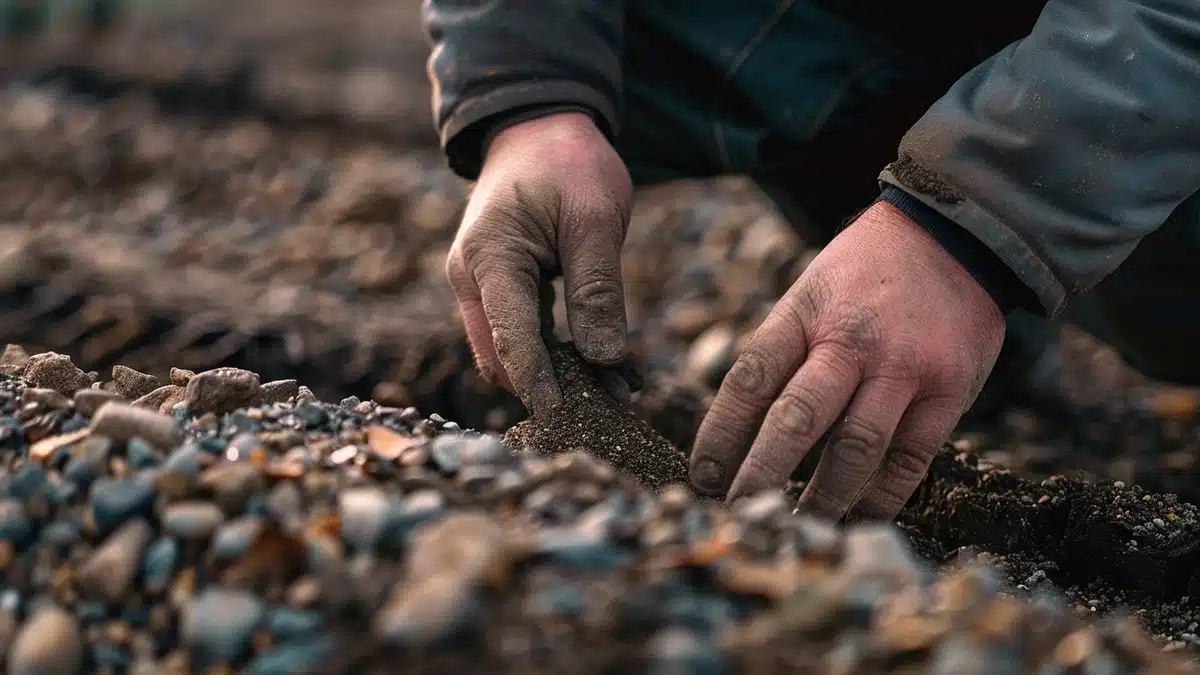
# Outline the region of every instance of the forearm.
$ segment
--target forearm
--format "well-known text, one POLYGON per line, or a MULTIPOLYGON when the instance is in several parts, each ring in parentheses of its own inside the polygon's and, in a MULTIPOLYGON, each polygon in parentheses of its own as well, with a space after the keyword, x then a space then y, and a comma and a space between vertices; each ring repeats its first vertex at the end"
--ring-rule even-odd
POLYGON ((434 87, 434 112, 442 144, 452 170, 467 178, 475 178, 479 172, 486 140, 493 134, 497 125, 531 117, 547 110, 581 110, 590 113, 606 136, 615 137, 621 86, 620 63, 624 3, 620 0, 425 0, 422 18, 433 47, 428 68, 434 87))
POLYGON ((1181 201, 1200 188, 1200 6, 1189 0, 1051 0, 1028 37, 1010 46, 960 79, 903 138, 899 160, 882 173, 882 183, 898 186, 979 239, 1029 287, 1045 314, 1056 315, 1070 299, 1084 293, 1119 266, 1143 237, 1159 227, 1181 201))

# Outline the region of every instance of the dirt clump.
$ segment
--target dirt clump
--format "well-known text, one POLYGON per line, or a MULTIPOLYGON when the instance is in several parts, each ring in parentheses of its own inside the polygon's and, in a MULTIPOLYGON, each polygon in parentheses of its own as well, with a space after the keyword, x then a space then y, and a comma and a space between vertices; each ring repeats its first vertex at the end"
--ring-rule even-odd
POLYGON ((580 450, 605 461, 636 478, 650 489, 659 489, 670 484, 689 484, 685 455, 648 424, 632 414, 601 386, 593 368, 583 361, 572 344, 564 343, 551 347, 551 359, 563 396, 563 402, 559 408, 541 416, 535 416, 520 423, 507 432, 504 438, 506 445, 515 450, 527 449, 549 456, 580 450))

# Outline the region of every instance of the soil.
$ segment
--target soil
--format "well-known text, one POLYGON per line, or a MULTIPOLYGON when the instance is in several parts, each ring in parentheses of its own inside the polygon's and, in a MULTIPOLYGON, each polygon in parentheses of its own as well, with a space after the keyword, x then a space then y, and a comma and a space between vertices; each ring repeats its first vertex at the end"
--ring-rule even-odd
MULTIPOLYGON (((525 418, 518 401, 482 381, 475 371, 441 269, 468 188, 446 171, 429 123, 423 44, 416 30, 417 1, 272 0, 234 11, 225 2, 193 3, 130 14, 101 36, 50 31, 0 59, 0 338, 71 355, 84 370, 104 374, 120 363, 172 382, 171 365, 196 372, 229 365, 257 372, 262 382, 297 379, 326 401, 354 395, 470 427, 504 432, 525 418)), ((1194 400, 1136 375, 1097 342, 1067 328, 1061 406, 1032 409, 1013 404, 960 429, 900 521, 919 553, 947 569, 967 560, 991 564, 1022 598, 1054 588, 1088 621, 1128 608, 1164 649, 1189 655, 1200 642, 1200 596, 1195 584, 1196 504, 1200 502, 1200 420, 1194 400)), ((745 339, 814 254, 745 180, 726 179, 664 186, 640 194, 623 261, 633 346, 647 372, 632 412, 686 454, 711 396, 745 339)), ((685 478, 683 459, 604 398, 592 408, 578 401, 595 383, 568 367, 561 374, 578 387, 558 416, 526 422, 509 435, 548 454, 583 446, 658 485, 685 478), (663 468, 631 464, 637 444, 669 458, 663 468), (634 437, 610 443, 618 429, 634 437)), ((797 657, 765 649, 763 658, 782 669, 797 657)))
POLYGON ((568 343, 551 348, 551 360, 564 398, 561 405, 542 416, 536 415, 511 428, 504 437, 505 443, 515 451, 530 450, 549 456, 576 451, 582 451, 606 461, 650 488, 661 489, 669 485, 688 485, 688 474, 685 455, 644 421, 636 417, 602 387, 591 368, 580 356, 572 344, 568 343))

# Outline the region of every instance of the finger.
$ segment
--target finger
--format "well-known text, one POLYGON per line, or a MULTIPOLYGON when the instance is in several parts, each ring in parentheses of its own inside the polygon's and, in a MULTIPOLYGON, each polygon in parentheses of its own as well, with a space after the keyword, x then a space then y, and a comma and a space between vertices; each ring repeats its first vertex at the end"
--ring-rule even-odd
POLYGON ((492 338, 492 331, 486 315, 478 286, 466 266, 460 253, 452 251, 447 261, 446 272, 449 283, 457 301, 476 364, 484 378, 493 384, 512 390, 513 386, 500 362, 492 338))
POLYGON ((475 276, 485 314, 491 329, 492 342, 500 364, 513 386, 513 390, 531 413, 538 414, 561 402, 561 396, 554 375, 548 351, 542 337, 539 304, 538 273, 531 259, 528 266, 490 265, 475 268, 475 276))
POLYGON ((835 425, 812 478, 799 500, 798 507, 834 521, 841 519, 867 487, 883 462, 894 433, 918 388, 916 380, 900 380, 875 377, 864 381, 848 407, 845 416, 835 425))
POLYGON ((718 496, 724 492, 751 445, 768 409, 804 360, 807 347, 804 322, 786 296, 774 308, 753 335, 723 381, 698 431, 690 460, 690 476, 696 490, 705 496, 718 496))
POLYGON ((580 354, 593 364, 609 366, 617 365, 626 357, 628 350, 627 326, 620 258, 621 238, 617 235, 619 223, 563 224, 571 234, 571 241, 564 247, 563 276, 569 327, 580 354))
POLYGON ((859 369, 833 349, 817 346, 769 409, 758 434, 730 489, 729 498, 733 499, 767 489, 780 489, 786 484, 792 472, 816 442, 837 419, 850 401, 859 383, 859 369))
POLYGON ((892 520, 898 515, 924 478, 937 451, 953 432, 961 413, 962 405, 945 398, 925 398, 912 404, 901 420, 882 464, 857 503, 852 506, 848 520, 892 520))
POLYGON ((628 407, 631 402, 631 389, 629 383, 622 377, 621 373, 614 369, 604 368, 598 368, 596 373, 598 381, 608 394, 624 407, 628 407))

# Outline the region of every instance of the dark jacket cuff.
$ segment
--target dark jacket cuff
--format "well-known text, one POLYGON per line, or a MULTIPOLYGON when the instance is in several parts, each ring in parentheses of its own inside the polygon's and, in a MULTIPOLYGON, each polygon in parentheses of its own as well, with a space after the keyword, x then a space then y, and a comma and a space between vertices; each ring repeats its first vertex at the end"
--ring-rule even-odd
POLYGON ((1027 308, 1037 304, 1032 292, 996 254, 976 237, 950 219, 894 185, 886 185, 878 200, 891 204, 924 229, 986 290, 1005 315, 1019 307, 1027 308))
POLYGON ((445 122, 441 130, 442 144, 451 169, 460 176, 469 180, 476 179, 481 169, 487 142, 498 130, 495 125, 506 120, 509 125, 517 123, 509 117, 516 114, 518 121, 546 114, 545 109, 560 107, 565 110, 583 110, 589 112, 602 132, 611 142, 617 134, 616 110, 611 102, 597 91, 583 84, 563 80, 520 85, 505 86, 465 100, 445 122))

